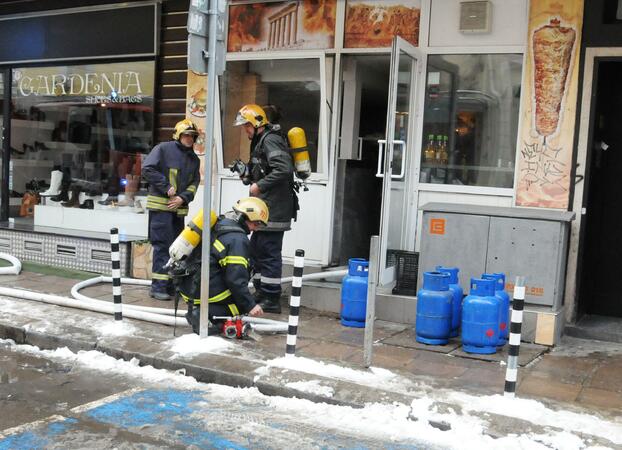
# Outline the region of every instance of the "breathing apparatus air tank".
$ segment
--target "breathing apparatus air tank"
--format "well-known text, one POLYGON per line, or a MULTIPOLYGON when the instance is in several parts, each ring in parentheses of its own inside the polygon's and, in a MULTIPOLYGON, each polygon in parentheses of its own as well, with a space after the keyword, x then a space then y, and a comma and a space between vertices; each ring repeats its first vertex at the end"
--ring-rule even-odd
POLYGON ((307 142, 305 133, 303 129, 299 127, 293 127, 288 131, 287 135, 291 153, 293 158, 297 177, 304 181, 312 174, 310 158, 307 146, 307 142))
MULTIPOLYGON (((203 209, 200 209, 198 213, 192 218, 169 248, 169 253, 170 259, 168 265, 174 262, 178 262, 188 257, 201 241, 201 238, 203 226, 203 209)), ((217 215, 212 209, 210 212, 210 228, 213 227, 217 220, 217 215)))

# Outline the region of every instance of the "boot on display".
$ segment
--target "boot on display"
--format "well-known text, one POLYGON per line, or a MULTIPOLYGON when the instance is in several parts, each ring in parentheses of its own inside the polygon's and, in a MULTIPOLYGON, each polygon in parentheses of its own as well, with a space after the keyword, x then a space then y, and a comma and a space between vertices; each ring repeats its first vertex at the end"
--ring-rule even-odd
POLYGON ((59 170, 55 170, 51 172, 51 176, 50 187, 45 191, 40 193, 41 196, 56 196, 60 194, 61 185, 63 177, 63 172, 59 170))
POLYGON ((69 200, 62 203, 62 206, 67 207, 79 207, 80 205, 79 200, 79 196, 81 191, 80 187, 72 186, 71 191, 71 196, 69 200))

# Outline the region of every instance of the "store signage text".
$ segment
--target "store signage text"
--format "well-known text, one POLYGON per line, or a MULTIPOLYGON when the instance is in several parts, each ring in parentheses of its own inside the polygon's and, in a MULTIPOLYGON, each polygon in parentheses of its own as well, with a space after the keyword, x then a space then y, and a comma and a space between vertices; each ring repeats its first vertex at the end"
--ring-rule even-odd
POLYGON ((139 72, 132 71, 103 73, 89 72, 82 74, 56 74, 29 76, 16 70, 15 78, 19 92, 22 96, 59 96, 63 95, 96 96, 110 97, 112 101, 120 101, 124 98, 142 98, 142 90, 139 72))

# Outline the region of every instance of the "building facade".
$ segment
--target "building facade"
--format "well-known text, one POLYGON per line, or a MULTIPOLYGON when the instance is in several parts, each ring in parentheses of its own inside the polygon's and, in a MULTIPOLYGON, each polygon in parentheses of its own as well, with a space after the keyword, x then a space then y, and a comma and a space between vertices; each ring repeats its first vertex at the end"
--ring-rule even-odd
MULTIPOLYGON (((388 287, 395 281, 394 257, 396 251, 420 251, 425 228, 421 208, 432 202, 480 206, 567 211, 576 213, 568 229, 567 256, 563 262, 563 302, 533 309, 553 324, 543 343, 553 342, 563 326, 585 314, 622 315, 608 287, 617 274, 615 170, 615 102, 619 97, 614 81, 620 60, 622 9, 617 0, 573 1, 494 0, 478 2, 447 0, 249 1, 229 1, 226 71, 219 81, 213 178, 214 208, 224 211, 247 191, 228 167, 236 158, 248 159, 248 142, 231 124, 238 108, 247 102, 280 107, 282 128, 300 126, 306 130, 313 172, 299 196, 301 207, 298 220, 285 238, 284 255, 291 259, 296 248, 305 248, 308 263, 318 266, 344 265, 349 257, 368 257, 370 236, 381 235, 381 282, 388 287)), ((112 2, 55 2, 59 8, 48 12, 46 2, 22 2, 0 12, 0 32, 25 45, 22 54, 0 54, 4 126, 1 218, 10 229, 28 232, 29 227, 56 227, 70 240, 117 226, 136 238, 146 237, 146 217, 128 204, 142 157, 155 142, 169 139, 174 123, 187 116, 203 129, 207 100, 204 76, 187 71, 187 0, 140 1, 119 8, 112 2), (30 210, 23 205, 28 182, 41 179, 50 184, 54 169, 63 175, 99 185, 74 186, 79 206, 92 199, 93 211, 43 198, 30 210), (54 20, 75 14, 117 14, 125 19, 97 17, 75 23, 102 24, 103 28, 68 26, 84 36, 73 49, 48 38, 54 20), (102 36, 110 37, 110 23, 142 32, 101 50, 102 36), (144 7, 138 20, 126 12, 144 7), (105 199, 117 197, 112 207, 105 199)), ((528 282, 528 294, 538 306, 541 295, 556 295, 528 282)), ((205 151, 201 142, 195 149, 201 156, 205 151)), ((132 198, 140 200, 140 185, 132 198)))

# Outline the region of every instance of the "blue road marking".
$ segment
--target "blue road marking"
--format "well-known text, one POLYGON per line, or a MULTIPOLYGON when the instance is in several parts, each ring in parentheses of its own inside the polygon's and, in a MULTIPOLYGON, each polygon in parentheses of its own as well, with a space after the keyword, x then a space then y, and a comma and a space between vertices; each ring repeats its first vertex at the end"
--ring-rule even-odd
POLYGON ((121 428, 152 426, 169 429, 172 435, 185 445, 193 445, 203 448, 244 450, 246 447, 241 446, 217 434, 198 428, 196 423, 192 420, 191 415, 196 412, 198 408, 191 406, 199 402, 206 403, 204 392, 196 391, 156 390, 149 390, 136 393, 128 397, 119 399, 87 411, 85 415, 97 421, 117 426, 121 428))
POLYGON ((57 436, 65 434, 71 425, 78 422, 74 419, 67 419, 60 422, 53 422, 45 425, 44 429, 39 431, 28 431, 10 436, 0 441, 0 450, 27 449, 46 448, 56 441, 57 436))
MULTIPOLYGON (((263 406, 247 405, 241 407, 240 411, 223 408, 221 403, 210 400, 208 391, 166 390, 146 390, 133 393, 124 397, 118 397, 80 413, 86 420, 70 418, 63 421, 44 423, 34 428, 0 439, 0 450, 43 448, 62 443, 69 437, 76 438, 78 434, 91 428, 93 421, 126 430, 139 436, 147 436, 151 439, 162 440, 205 449, 226 449, 243 450, 248 448, 257 449, 271 448, 269 437, 262 433, 254 434, 249 431, 238 433, 236 431, 215 433, 206 430, 210 425, 197 417, 204 419, 206 413, 214 413, 218 418, 218 413, 247 414, 251 417, 271 416, 270 411, 262 411, 263 406), (236 442, 230 440, 233 435, 236 442)), ((361 439, 335 434, 329 430, 319 428, 314 431, 311 427, 306 427, 304 436, 315 441, 320 448, 340 448, 356 450, 368 450, 366 438, 361 439)), ((280 421, 275 413, 264 425, 275 430, 297 433, 295 421, 280 421)), ((416 446, 387 443, 384 448, 395 450, 416 450, 416 446)))

